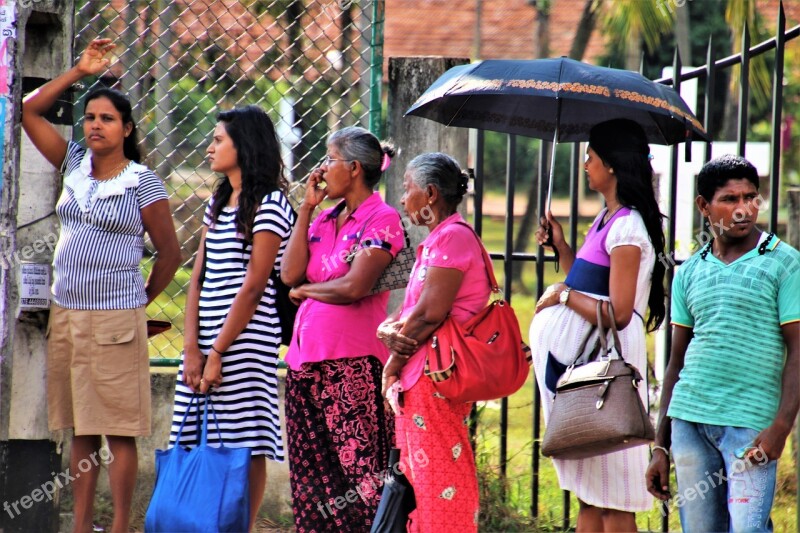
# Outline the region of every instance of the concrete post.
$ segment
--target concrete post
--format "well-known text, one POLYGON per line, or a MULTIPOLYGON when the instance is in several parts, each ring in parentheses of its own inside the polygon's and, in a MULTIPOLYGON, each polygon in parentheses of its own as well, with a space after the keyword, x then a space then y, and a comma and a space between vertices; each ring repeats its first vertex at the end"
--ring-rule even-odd
MULTIPOLYGON (((22 290, 23 285, 29 286, 30 275, 21 276, 22 270, 38 264, 36 276, 48 276, 57 234, 57 222, 53 210, 62 186, 58 172, 41 157, 21 132, 19 112, 23 93, 64 71, 71 62, 73 2, 69 0, 44 0, 20 2, 0 0, 0 110, 3 145, 3 178, 0 202, 0 365, 0 506, 0 528, 4 533, 20 531, 58 531, 58 485, 61 460, 47 428, 45 380, 46 356, 45 330, 50 288, 45 284, 39 298, 33 299, 22 290)), ((60 102, 51 112, 53 122, 62 125, 64 136, 70 135, 71 107, 67 102, 60 102)))
MULTIPOLYGON (((413 116, 403 117, 404 113, 435 80, 452 67, 470 62, 465 58, 410 57, 408 58, 390 58, 388 71, 389 79, 387 132, 400 150, 386 174, 386 201, 402 212, 400 201, 403 191, 403 176, 406 165, 416 156, 425 152, 444 152, 454 157, 464 169, 467 165, 469 142, 468 129, 463 128, 447 127, 431 120, 413 116)), ((409 234, 412 246, 416 247, 427 234, 425 228, 409 227, 409 234)), ((392 294, 390 302, 390 311, 402 302, 402 294, 392 294)), ((459 206, 463 216, 466 214, 466 200, 459 206)))

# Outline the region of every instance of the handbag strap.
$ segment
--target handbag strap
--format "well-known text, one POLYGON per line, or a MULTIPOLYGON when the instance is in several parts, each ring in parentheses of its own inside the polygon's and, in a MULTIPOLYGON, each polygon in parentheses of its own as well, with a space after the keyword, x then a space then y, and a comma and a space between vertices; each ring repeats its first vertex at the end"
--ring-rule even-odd
POLYGON ((494 274, 494 271, 490 256, 484 246, 480 237, 474 229, 474 228, 462 220, 455 221, 455 223, 469 228, 477 240, 482 252, 484 262, 489 279, 491 291, 497 293, 502 292, 498 284, 494 274))
POLYGON ((609 349, 607 339, 607 332, 611 330, 613 342, 613 348, 616 349, 620 359, 624 360, 621 348, 621 344, 616 325, 614 312, 612 303, 608 300, 608 311, 610 319, 610 327, 606 329, 603 325, 602 314, 602 310, 603 300, 598 300, 596 309, 598 326, 600 333, 599 340, 604 353, 608 355, 609 349))
MULTIPOLYGON (((365 222, 360 231, 357 235, 358 239, 352 254, 347 257, 346 262, 351 262, 355 258, 355 254, 357 253, 367 227, 374 217, 376 215, 373 215, 365 222)), ((410 249, 411 247, 410 238, 408 233, 405 228, 402 224, 402 217, 400 226, 403 232, 404 236, 404 249, 410 249)), ((392 259, 393 262, 396 257, 395 255, 392 259)), ((403 250, 401 249, 398 254, 403 250)), ((398 214, 399 217, 399 211, 398 214)))
POLYGON ((198 395, 197 394, 193 394, 187 407, 180 425, 176 437, 176 444, 180 444, 182 433, 190 412, 193 405, 197 399, 198 395))
POLYGON ((201 446, 207 446, 208 417, 209 405, 211 409, 218 436, 220 447, 224 447, 224 445, 221 434, 218 421, 213 403, 210 395, 206 394, 205 397, 205 405, 203 419, 203 423, 201 435, 201 446))

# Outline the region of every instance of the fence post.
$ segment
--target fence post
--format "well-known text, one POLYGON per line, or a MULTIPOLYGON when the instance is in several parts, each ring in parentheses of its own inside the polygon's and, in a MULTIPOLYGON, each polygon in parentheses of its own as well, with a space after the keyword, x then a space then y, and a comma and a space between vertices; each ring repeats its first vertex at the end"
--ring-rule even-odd
MULTIPOLYGON (((44 294, 36 299, 23 299, 22 285, 29 286, 29 276, 21 275, 22 265, 47 274, 58 234, 54 208, 61 189, 58 173, 35 149, 20 131, 19 108, 23 91, 33 89, 64 71, 71 63, 73 1, 42 0, 37 2, 6 2, 0 22, 2 29, 0 48, 3 64, 9 65, 7 75, 0 80, 0 105, 4 112, 0 121, 3 142, 2 165, 4 179, 0 201, 0 354, 0 495, 3 508, 0 513, 0 529, 7 533, 21 531, 59 531, 58 494, 55 476, 61 471, 61 459, 48 430, 45 387, 47 302, 49 289, 45 279, 40 279, 44 285, 30 287, 42 289, 44 294), (20 304, 36 305, 41 311, 20 304)), ((65 135, 71 132, 71 104, 61 101, 54 106, 51 119, 65 135)))
POLYGON ((788 200, 788 214, 789 214, 787 230, 787 242, 796 249, 800 249, 800 188, 790 188, 787 190, 788 200))
MULTIPOLYGON (((796 249, 800 249, 800 188, 790 188, 787 190, 788 202, 787 242, 796 249)), ((798 417, 798 421, 795 425, 795 431, 794 440, 792 448, 795 454, 795 460, 796 474, 800 477, 800 417, 798 417)), ((798 531, 800 531, 800 490, 796 495, 796 502, 797 506, 796 515, 796 520, 798 531)))
MULTIPOLYGON (((448 128, 432 120, 412 116, 404 117, 405 112, 439 76, 452 67, 470 62, 466 58, 416 57, 389 58, 388 75, 389 79, 387 136, 395 142, 400 151, 385 175, 386 201, 402 212, 400 201, 403 191, 403 176, 406 165, 415 157, 421 153, 439 151, 453 156, 464 169, 468 164, 468 129, 452 127, 448 128)), ((423 228, 409 227, 409 235, 412 246, 416 247, 427 233, 423 228)), ((402 301, 393 293, 389 308, 394 308, 402 301)), ((461 209, 466 210, 466 202, 462 202, 461 209)))

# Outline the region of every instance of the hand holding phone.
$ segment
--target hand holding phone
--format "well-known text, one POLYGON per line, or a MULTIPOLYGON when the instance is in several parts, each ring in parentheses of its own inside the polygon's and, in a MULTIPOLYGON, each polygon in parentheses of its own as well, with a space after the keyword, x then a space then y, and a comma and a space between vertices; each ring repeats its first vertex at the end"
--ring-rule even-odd
POLYGON ((750 451, 758 449, 753 445, 753 442, 751 442, 746 445, 739 448, 734 451, 734 456, 739 459, 743 459, 749 455, 750 451))

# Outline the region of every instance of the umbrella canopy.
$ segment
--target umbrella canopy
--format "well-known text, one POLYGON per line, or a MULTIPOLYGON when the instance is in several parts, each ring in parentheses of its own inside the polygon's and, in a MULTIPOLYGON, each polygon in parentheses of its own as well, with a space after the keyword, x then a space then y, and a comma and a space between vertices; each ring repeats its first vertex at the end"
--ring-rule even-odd
POLYGON ((405 114, 431 119, 446 125, 482 129, 563 142, 588 141, 590 129, 598 123, 617 118, 626 118, 638 122, 647 134, 649 143, 672 144, 692 139, 708 140, 705 130, 686 104, 673 88, 652 81, 635 72, 594 66, 566 58, 528 60, 487 60, 477 63, 453 67, 443 74, 409 109, 405 114))

